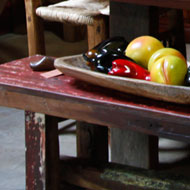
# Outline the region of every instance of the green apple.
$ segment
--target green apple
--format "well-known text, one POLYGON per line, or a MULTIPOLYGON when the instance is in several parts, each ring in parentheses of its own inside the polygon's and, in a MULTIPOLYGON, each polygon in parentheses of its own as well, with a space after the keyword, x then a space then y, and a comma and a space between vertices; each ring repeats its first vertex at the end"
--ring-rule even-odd
POLYGON ((164 48, 163 44, 157 39, 151 36, 140 36, 131 41, 127 47, 125 51, 125 55, 131 58, 138 64, 143 67, 147 69, 148 67, 148 63, 149 59, 155 51, 160 50, 158 49, 164 48))
POLYGON ((150 71, 153 64, 159 59, 165 56, 170 55, 174 55, 179 57, 185 61, 186 61, 186 60, 182 53, 177 50, 173 48, 163 48, 161 49, 160 49, 153 53, 149 60, 148 65, 148 70, 150 71))
POLYGON ((160 83, 164 84, 177 85, 183 85, 184 83, 185 76, 187 72, 187 66, 186 61, 185 61, 181 58, 177 56, 171 55, 167 55, 169 56, 165 56, 159 59, 153 64, 151 68, 150 75, 151 81, 160 83))

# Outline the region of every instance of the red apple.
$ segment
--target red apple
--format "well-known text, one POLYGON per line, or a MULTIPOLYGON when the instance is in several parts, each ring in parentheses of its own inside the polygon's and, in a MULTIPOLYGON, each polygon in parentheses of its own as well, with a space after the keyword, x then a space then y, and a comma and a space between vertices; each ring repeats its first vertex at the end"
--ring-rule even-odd
POLYGON ((160 50, 158 49, 164 48, 163 44, 157 39, 151 36, 141 36, 136 38, 130 42, 125 51, 125 55, 131 58, 138 64, 143 67, 147 69, 148 67, 148 63, 149 59, 155 51, 160 50))

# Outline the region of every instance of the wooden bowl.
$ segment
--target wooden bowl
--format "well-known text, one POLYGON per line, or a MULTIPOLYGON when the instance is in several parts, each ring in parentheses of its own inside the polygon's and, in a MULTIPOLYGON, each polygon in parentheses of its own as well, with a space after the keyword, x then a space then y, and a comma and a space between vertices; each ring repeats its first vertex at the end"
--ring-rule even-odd
POLYGON ((112 76, 105 74, 100 73, 95 71, 91 71, 89 67, 86 65, 86 61, 83 59, 82 55, 76 55, 74 56, 62 57, 55 60, 54 65, 60 71, 65 74, 87 82, 100 86, 117 90, 122 91, 120 92, 128 93, 140 96, 146 97, 157 100, 161 100, 171 102, 183 104, 190 104, 190 87, 182 86, 171 85, 167 85, 141 80, 128 78, 124 77, 112 76))

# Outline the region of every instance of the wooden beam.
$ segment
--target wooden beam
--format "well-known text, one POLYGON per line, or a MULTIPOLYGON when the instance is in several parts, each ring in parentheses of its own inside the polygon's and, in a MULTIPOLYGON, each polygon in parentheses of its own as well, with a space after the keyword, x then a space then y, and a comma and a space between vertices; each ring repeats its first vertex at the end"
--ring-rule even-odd
POLYGON ((176 173, 161 171, 157 172, 153 170, 147 170, 134 167, 126 166, 120 164, 108 163, 99 162, 95 163, 90 162, 84 159, 72 158, 66 157, 61 162, 61 179, 69 183, 82 187, 90 189, 107 190, 117 190, 115 189, 124 190, 128 189, 137 190, 190 190, 190 178, 186 176, 181 176, 176 173))
MULTIPOLYGON (((111 128, 111 160, 118 163, 145 168, 156 168, 158 164, 158 137, 149 136, 145 134, 127 130, 117 129, 111 128)), ((158 32, 158 12, 157 8, 153 7, 141 6, 133 4, 122 3, 116 2, 110 2, 110 13, 111 11, 110 20, 110 32, 111 36, 124 36, 128 42, 129 42, 135 38, 144 35, 151 35, 156 36, 158 32)), ((131 125, 133 127, 132 123, 128 122, 127 126, 123 126, 124 128, 131 125)), ((126 115, 125 117, 130 119, 130 115, 126 115)), ((143 121, 140 125, 144 125, 143 121)), ((136 119, 138 121, 138 115, 136 119)))

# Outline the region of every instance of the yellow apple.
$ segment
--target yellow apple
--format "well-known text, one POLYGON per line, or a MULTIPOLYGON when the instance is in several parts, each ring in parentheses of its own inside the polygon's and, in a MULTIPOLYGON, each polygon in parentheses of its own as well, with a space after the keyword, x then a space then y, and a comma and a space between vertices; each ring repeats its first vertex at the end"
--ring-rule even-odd
POLYGON ((147 69, 148 67, 148 63, 149 59, 155 51, 160 50, 158 49, 164 48, 163 44, 157 39, 151 36, 140 36, 131 41, 127 47, 125 51, 125 55, 131 58, 138 64, 143 67, 147 69))
POLYGON ((160 49, 153 53, 149 60, 148 65, 148 70, 150 71, 153 64, 159 59, 165 56, 170 55, 174 55, 179 57, 185 61, 186 61, 186 60, 182 53, 177 50, 173 48, 163 48, 161 49, 160 49))
POLYGON ((181 58, 177 56, 171 55, 167 55, 169 56, 165 56, 159 59, 153 64, 151 68, 150 75, 151 81, 160 83, 164 84, 177 85, 183 85, 184 83, 185 76, 187 72, 187 65, 185 61, 181 58))

